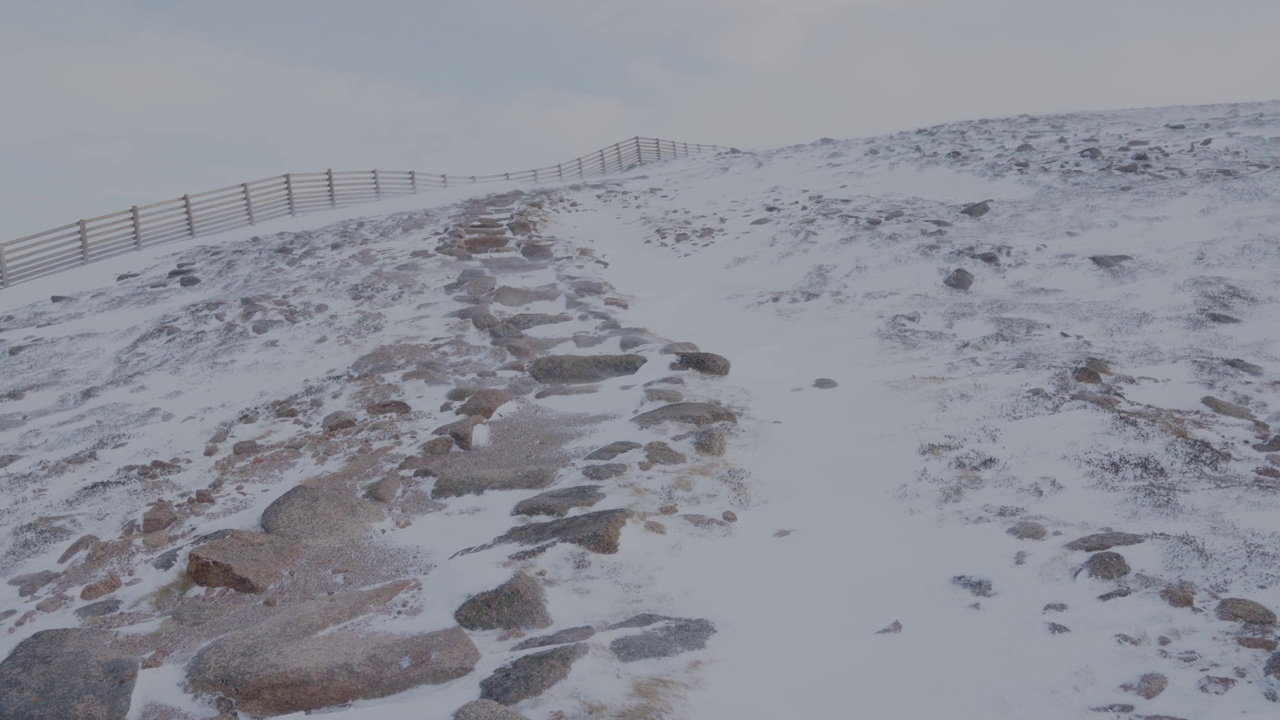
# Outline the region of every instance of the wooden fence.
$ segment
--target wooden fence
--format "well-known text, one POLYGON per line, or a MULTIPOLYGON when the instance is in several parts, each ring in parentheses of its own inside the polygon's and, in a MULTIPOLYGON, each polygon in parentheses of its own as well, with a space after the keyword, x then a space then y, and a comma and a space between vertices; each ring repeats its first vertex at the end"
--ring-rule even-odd
POLYGON ((79 221, 0 244, 0 288, 82 265, 160 244, 254 225, 273 219, 374 201, 384 198, 461 185, 494 182, 570 182, 620 172, 640 164, 722 150, 715 146, 636 137, 564 163, 530 170, 482 176, 470 176, 382 170, 292 173, 202 192, 79 221))

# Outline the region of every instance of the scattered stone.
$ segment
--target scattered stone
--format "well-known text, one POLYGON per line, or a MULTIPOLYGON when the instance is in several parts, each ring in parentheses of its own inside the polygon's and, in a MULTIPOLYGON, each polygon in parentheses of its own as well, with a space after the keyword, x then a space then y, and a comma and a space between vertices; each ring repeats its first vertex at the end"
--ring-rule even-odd
POLYGON ((510 709, 505 706, 488 699, 478 699, 467 704, 457 710, 453 716, 453 720, 529 720, 526 716, 510 709))
POLYGON ((519 502, 512 511, 511 515, 546 515, 563 517, 572 509, 582 507, 587 509, 607 497, 597 486, 578 486, 548 491, 519 502))
POLYGON ((437 500, 444 498, 458 497, 470 494, 478 495, 490 490, 531 490, 547 488, 554 482, 557 470, 550 468, 535 468, 524 469, 473 470, 465 474, 459 473, 449 473, 438 478, 431 492, 431 498, 437 500))
POLYGON ((584 641, 594 636, 596 632, 592 626, 580 626, 570 628, 548 635, 531 638, 522 641, 512 647, 512 651, 520 651, 555 645, 574 643, 584 641))
POLYGON ((630 515, 630 511, 623 509, 615 509, 592 512, 542 523, 533 523, 512 528, 489 545, 513 543, 529 546, 536 545, 547 547, 559 542, 567 542, 601 554, 615 554, 618 550, 621 531, 630 515))
POLYGON ((1090 147, 1080 152, 1078 156, 1085 158, 1096 160, 1103 158, 1103 153, 1098 147, 1090 147))
POLYGON ((464 628, 471 630, 516 629, 538 629, 547 627, 553 623, 547 611, 545 593, 537 581, 523 572, 517 572, 512 579, 492 590, 482 592, 469 598, 455 611, 454 618, 464 628))
POLYGON ((832 389, 838 387, 838 382, 829 378, 817 378, 812 384, 813 388, 824 389, 832 389))
POLYGON ((45 613, 51 613, 56 612, 61 609, 70 601, 69 597, 61 593, 57 593, 41 600, 35 607, 39 611, 45 613))
POLYGON ((200 650, 187 666, 187 680, 191 691, 222 695, 234 702, 238 711, 260 717, 307 711, 395 694, 419 685, 445 683, 472 672, 480 652, 461 628, 409 635, 380 633, 356 629, 326 630, 355 619, 387 603, 411 583, 402 581, 373 589, 343 594, 279 609, 266 620, 232 632, 200 650))
POLYGON ((1094 554, 1082 565, 1081 570, 1085 570, 1090 577, 1103 580, 1116 580, 1130 573, 1130 566, 1119 553, 1106 551, 1094 554))
POLYGON ((675 465, 684 464, 687 460, 686 456, 670 447, 666 442, 660 441, 654 441, 645 445, 646 458, 650 463, 664 465, 675 465))
POLYGON ((1068 609, 1068 605, 1064 603, 1049 603, 1044 606, 1042 612, 1064 612, 1068 609))
POLYGON ((383 520, 383 510, 378 504, 334 491, 299 485, 291 489, 272 502, 264 511, 261 518, 261 525, 266 532, 293 540, 310 544, 336 544, 348 542, 364 536, 368 531, 370 525, 383 520))
MULTIPOLYGON (((657 618, 640 627, 662 623, 642 633, 618 638, 609 643, 610 648, 622 663, 640 660, 672 656, 705 648, 706 642, 716 631, 714 624, 705 619, 671 618, 656 616, 639 616, 633 620, 657 618)), ((610 629, 620 627, 611 625, 610 629)))
POLYGON ((988 201, 983 201, 966 206, 959 212, 973 218, 981 217, 990 211, 990 206, 988 201))
POLYGON ((182 287, 191 287, 199 284, 203 281, 198 277, 193 275, 189 275, 179 278, 179 284, 182 287))
POLYGON ((951 581, 953 585, 955 585, 968 591, 972 594, 979 597, 989 597, 993 595, 993 584, 989 579, 972 577, 973 576, 959 575, 953 577, 951 581))
POLYGON ((232 530, 225 537, 204 543, 189 551, 187 573, 196 584, 206 587, 227 587, 241 593, 262 593, 283 577, 284 569, 302 554, 302 547, 292 540, 269 534, 232 530))
POLYGON ((607 463, 605 464, 590 465, 582 467, 582 472, 583 476, 592 481, 603 481, 623 475, 628 470, 628 465, 624 463, 607 463))
POLYGON ((18 593, 20 597, 27 597, 31 596, 60 576, 57 572, 45 570, 16 576, 10 579, 7 584, 18 587, 18 593))
POLYGON ((1141 676, 1136 683, 1127 683, 1121 686, 1122 690, 1134 693, 1148 700, 1154 699, 1164 691, 1169 683, 1165 675, 1158 673, 1148 673, 1141 676))
POLYGON ((665 525, 656 521, 644 521, 644 528, 649 531, 661 535, 665 535, 667 530, 665 525))
POLYGON ((593 356, 553 355, 535 359, 530 365, 529 370, 530 375, 539 382, 547 383, 577 384, 598 382, 611 378, 635 374, 646 361, 643 356, 632 354, 624 355, 597 355, 593 356))
POLYGON ((480 389, 470 394, 465 403, 454 412, 459 415, 478 416, 487 419, 491 418, 498 408, 515 399, 512 394, 500 389, 480 389))
POLYGON ((1134 259, 1130 255, 1096 255, 1089 258, 1095 265, 1104 268, 1114 268, 1120 266, 1122 263, 1134 259))
POLYGON ((1077 551, 1094 552, 1105 550, 1119 546, 1127 546, 1141 543, 1145 540, 1144 536, 1120 532, 1104 532, 1088 535, 1067 543, 1064 547, 1069 550, 1077 551))
POLYGON ((715 427, 699 429, 694 435, 693 446, 696 452, 706 455, 715 456, 723 456, 726 450, 726 440, 725 433, 721 428, 715 427))
POLYGON ((664 406, 641 414, 631 419, 642 428, 650 428, 666 422, 681 422, 696 425, 709 425, 719 422, 737 423, 737 416, 730 410, 716 403, 700 402, 683 402, 664 406))
POLYGON ((258 443, 254 440, 245 440, 237 442, 233 445, 232 451, 234 455, 247 455, 256 453, 259 449, 258 443))
POLYGON ((325 431, 332 432, 353 427, 356 425, 356 419, 354 414, 348 411, 336 411, 326 416, 322 421, 322 426, 325 431))
POLYGON ((1046 624, 1051 635, 1057 635, 1071 632, 1067 626, 1057 623, 1051 622, 1046 624))
POLYGON ((1206 675, 1198 681, 1197 686, 1200 692, 1207 694, 1218 695, 1224 694, 1229 690, 1237 683, 1236 679, 1227 677, 1206 675))
POLYGON ((406 402, 398 400, 390 400, 386 401, 371 402, 366 405, 365 410, 369 415, 404 414, 411 412, 411 408, 406 402))
POLYGON ((138 676, 139 662, 127 652, 112 650, 113 636, 105 631, 88 629, 55 629, 40 631, 20 642, 0 664, 0 718, 20 720, 124 720, 129 714, 132 693, 138 676))
POLYGON ((88 601, 92 601, 114 592, 122 586, 122 581, 116 573, 112 571, 103 579, 85 586, 80 593, 81 600, 88 601))
POLYGON ((662 347, 659 352, 664 355, 687 353, 697 353, 701 351, 695 343, 682 341, 667 344, 662 347))
POLYGON ((526 655, 500 668, 480 683, 481 697, 505 705, 512 705, 529 698, 538 696, 567 677, 574 663, 588 653, 588 647, 584 642, 526 655))
POLYGON ((1229 598, 1223 600, 1219 603, 1215 612, 1219 620, 1243 623, 1247 625, 1276 625, 1277 617, 1275 613, 1258 602, 1240 598, 1229 598))
POLYGON ((115 613, 120 609, 122 602, 119 598, 108 598, 79 608, 74 611, 74 615, 81 620, 86 619, 103 616, 115 613))
POLYGON ((469 451, 473 449, 473 439, 475 426, 483 421, 479 416, 467 416, 460 420, 440 426, 433 431, 433 435, 449 437, 460 450, 469 451))
POLYGON ((728 523, 718 518, 709 517, 705 515, 688 513, 681 516, 685 521, 698 528, 707 529, 722 528, 727 527, 728 523))
POLYGON ((1007 529, 1006 532, 1016 538, 1024 540, 1043 540, 1047 535, 1047 530, 1042 524, 1029 521, 1022 521, 1007 529))
POLYGON ((676 354, 676 361, 670 364, 670 370, 694 370, 703 374, 719 376, 725 376, 729 374, 730 368, 730 362, 722 356, 713 353, 697 352, 682 352, 676 354))
POLYGON ((950 273, 943 281, 944 285, 959 290, 968 290, 972 285, 974 281, 974 276, 968 271, 962 268, 957 268, 950 273))
POLYGON ((586 456, 585 460, 607 461, 611 460, 620 455, 642 447, 641 443, 629 441, 616 441, 594 451, 586 456))
POLYGON ((1255 420, 1256 418, 1252 412, 1246 408, 1242 406, 1222 400, 1212 396, 1206 396, 1201 399, 1202 404, 1203 404, 1215 413, 1229 417, 1246 420, 1255 420))

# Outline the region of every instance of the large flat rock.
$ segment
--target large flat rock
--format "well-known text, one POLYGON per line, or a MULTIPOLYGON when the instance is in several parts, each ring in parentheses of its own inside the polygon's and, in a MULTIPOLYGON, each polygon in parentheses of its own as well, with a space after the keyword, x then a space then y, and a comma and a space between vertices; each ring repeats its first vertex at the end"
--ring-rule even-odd
POLYGON ((666 405, 633 417, 631 420, 643 428, 650 428, 666 422, 677 422, 701 426, 720 422, 737 423, 737 415, 720 404, 704 402, 682 402, 666 405))
POLYGON ((553 355, 535 359, 529 366, 529 373, 536 380, 543 383, 576 384, 599 382, 610 378, 633 375, 645 364, 646 360, 642 355, 627 354, 625 355, 595 355, 589 356, 567 355, 553 355))
POLYGON ((56 629, 40 631, 20 642, 0 664, 0 720, 124 720, 129 712, 132 693, 139 670, 138 658, 112 650, 113 637, 109 632, 87 629, 56 629))
POLYGON ((339 492, 300 485, 289 490, 270 504, 263 513, 260 523, 266 532, 303 543, 336 544, 347 542, 364 536, 372 524, 385 518, 379 504, 339 492))
POLYGON ((202 544, 190 551, 187 572, 197 584, 208 587, 228 587, 243 593, 260 593, 282 578, 284 569, 301 554, 302 548, 297 542, 273 534, 236 531, 230 531, 226 537, 202 544))
POLYGON ((492 490, 521 490, 542 489, 551 485, 555 478, 557 470, 549 468, 528 468, 520 469, 476 470, 446 473, 437 479, 431 493, 431 497, 436 500, 473 494, 480 494, 492 490))

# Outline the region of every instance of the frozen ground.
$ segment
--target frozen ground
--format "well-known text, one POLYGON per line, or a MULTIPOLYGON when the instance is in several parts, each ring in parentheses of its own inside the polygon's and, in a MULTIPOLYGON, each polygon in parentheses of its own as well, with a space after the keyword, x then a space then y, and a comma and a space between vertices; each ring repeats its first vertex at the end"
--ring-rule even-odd
MULTIPOLYGON (((601 630, 562 683, 513 707, 529 718, 763 718, 860 715, 896 718, 1274 717, 1280 679, 1266 676, 1276 625, 1221 619, 1220 600, 1238 597, 1280 610, 1280 444, 1275 438, 1280 192, 1280 102, 974 121, 884 136, 645 166, 618 180, 473 201, 462 195, 399 200, 398 214, 287 232, 120 259, 0 293, 0 455, 16 456, 3 470, 4 578, 52 569, 62 574, 28 597, 0 584, 3 654, 38 630, 91 624, 128 634, 140 654, 171 646, 168 659, 138 675, 130 717, 213 717, 214 698, 183 694, 184 662, 216 631, 171 629, 193 610, 257 618, 237 594, 192 588, 168 600, 192 539, 219 528, 255 529, 262 510, 296 483, 348 473, 358 485, 388 474, 454 412, 438 410, 451 387, 508 387, 518 397, 477 430, 476 457, 514 463, 523 436, 562 450, 555 487, 578 485, 586 453, 613 440, 666 441, 690 459, 682 466, 630 464, 592 510, 629 509, 616 555, 561 545, 521 561, 492 550, 454 556, 511 528, 510 506, 538 490, 494 490, 428 507, 410 497, 431 490, 432 479, 409 480, 363 546, 341 559, 380 568, 339 574, 345 587, 408 577, 420 581, 402 615, 361 620, 357 628, 409 633, 446 628, 460 602, 522 570, 542 579, 555 625, 603 627, 642 612, 710 620, 717 629, 702 649, 622 664, 609 647, 619 631, 601 630), (737 413, 724 456, 696 454, 684 427, 635 428, 627 418, 664 402, 647 391, 674 374, 686 400, 720 401, 737 413), (531 355, 618 353, 633 343, 645 366, 583 395, 542 394, 522 365, 531 355), (526 263, 513 253, 441 256, 450 228, 495 215, 528 219, 534 241, 555 249, 553 258, 526 263), (529 328, 527 345, 501 345, 449 312, 487 303, 495 314, 566 313, 565 322, 529 328), (1109 529, 1138 535, 1119 547, 1129 571, 1113 579, 1093 579, 1069 541, 1109 529), (179 500, 222 479, 216 504, 195 507, 162 538, 127 529, 155 499, 179 500), (429 363, 370 378, 352 370, 373 349, 395 344, 429 345, 429 363), (125 578, 119 613, 79 620, 79 589, 112 568, 125 578), (667 342, 690 341, 733 362, 727 377, 668 371, 667 342), (480 269, 499 286, 554 289, 555 298, 504 306, 488 287, 443 289, 467 269, 480 269), (86 532, 116 546, 98 566, 58 557, 86 532), (344 409, 360 414, 352 436, 319 433, 319 418, 344 409), (393 398, 414 409, 387 421, 358 411, 393 398), (1121 687, 1158 672, 1168 685, 1150 699, 1121 687), (193 262, 202 283, 184 288, 166 274, 179 262, 193 262), (232 443, 253 438, 265 448, 256 461, 231 454, 232 443), (175 548, 180 561, 167 571, 151 563, 175 548), (136 465, 175 460, 139 477, 136 465), (274 416, 284 400, 301 414, 274 416)), ((503 632, 471 632, 482 659, 467 676, 333 709, 342 718, 445 717, 478 695, 479 682, 517 654, 503 632)), ((281 603, 344 587, 302 582, 302 571, 273 588, 281 603)))

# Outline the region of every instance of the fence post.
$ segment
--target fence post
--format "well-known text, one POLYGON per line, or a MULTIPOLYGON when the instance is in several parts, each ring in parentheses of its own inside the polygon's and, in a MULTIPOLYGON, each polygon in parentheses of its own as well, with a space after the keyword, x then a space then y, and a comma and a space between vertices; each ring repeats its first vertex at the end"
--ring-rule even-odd
POLYGON ((291 177, 291 174, 284 174, 288 208, 291 217, 296 217, 295 201, 293 185, 291 177))
POLYGON ((242 186, 245 202, 247 215, 250 226, 256 225, 255 221, 251 197, 250 191, 248 183, 243 183, 242 186))
POLYGON ((538 170, 534 168, 533 172, 533 176, 534 184, 538 184, 539 180, 538 170))
POLYGON ((641 148, 641 140, 638 136, 635 138, 635 142, 637 151, 637 160, 638 164, 643 164, 643 156, 641 148))
POLYGON ((558 164, 557 167, 558 174, 558 178, 559 180, 563 180, 563 169, 562 164, 558 164))
POLYGON ((82 259, 83 264, 88 264, 89 260, 89 251, 86 220, 79 220, 79 229, 82 259))
POLYGON ((380 183, 378 170, 376 169, 372 170, 374 184, 375 194, 375 198, 380 200, 381 196, 380 183))
POLYGON ((141 251, 142 247, 142 242, 139 211, 138 206, 134 205, 131 209, 131 213, 134 234, 135 248, 141 251))
POLYGON ((189 195, 184 195, 183 198, 189 233, 190 237, 194 238, 196 235, 193 214, 192 204, 189 195))
POLYGON ((0 244, 0 288, 4 287, 8 287, 8 271, 4 247, 0 244))
POLYGON ((605 149, 600 150, 600 155, 602 166, 601 174, 607 174, 607 162, 606 158, 605 149))
POLYGON ((448 178, 447 174, 442 174, 441 177, 442 177, 443 185, 444 188, 448 188, 448 178))
POLYGON ((331 207, 336 207, 336 192, 332 167, 327 170, 327 176, 328 190, 331 207))
POLYGON ((621 151, 621 142, 615 145, 618 161, 619 171, 620 172, 624 169, 624 165, 623 158, 621 151))
POLYGON ((583 166, 583 161, 580 157, 577 161, 578 170, 579 178, 581 179, 585 178, 583 166))
POLYGON ((416 171, 409 171, 409 175, 411 183, 411 193, 416 194, 417 190, 416 183, 416 171))

